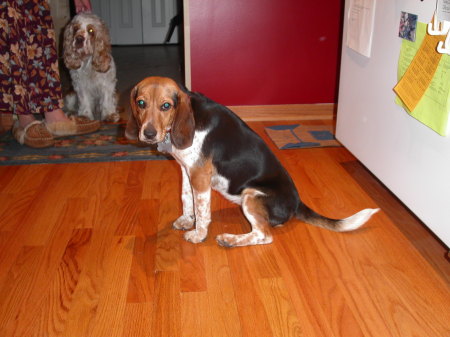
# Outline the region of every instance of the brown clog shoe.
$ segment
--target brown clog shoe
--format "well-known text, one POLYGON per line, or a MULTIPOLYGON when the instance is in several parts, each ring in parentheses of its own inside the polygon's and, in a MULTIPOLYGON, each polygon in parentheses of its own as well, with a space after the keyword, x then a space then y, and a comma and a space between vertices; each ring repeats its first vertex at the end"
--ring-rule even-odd
POLYGON ((68 136, 78 135, 91 133, 96 131, 101 127, 100 121, 96 120, 91 120, 85 117, 71 116, 69 120, 61 122, 46 123, 47 128, 55 138, 59 137, 68 136))
POLYGON ((23 145, 24 144, 31 147, 36 148, 40 148, 49 147, 54 145, 54 139, 51 133, 47 129, 44 123, 36 120, 24 127, 21 127, 18 122, 15 123, 12 130, 13 135, 18 142, 23 145))

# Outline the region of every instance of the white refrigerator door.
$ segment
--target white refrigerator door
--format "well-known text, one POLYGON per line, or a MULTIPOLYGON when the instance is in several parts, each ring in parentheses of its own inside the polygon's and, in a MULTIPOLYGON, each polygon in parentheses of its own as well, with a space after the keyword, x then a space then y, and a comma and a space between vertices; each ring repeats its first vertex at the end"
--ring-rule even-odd
POLYGON ((436 1, 400 0, 376 0, 376 7, 372 49, 372 53, 370 59, 345 46, 347 30, 347 18, 350 1, 347 0, 345 10, 337 121, 337 138, 376 176, 424 222, 446 245, 450 247, 450 137, 442 137, 412 117, 395 103, 395 96, 393 89, 397 82, 397 64, 402 41, 398 36, 400 16, 402 11, 417 14, 420 22, 428 23, 433 17, 436 1))

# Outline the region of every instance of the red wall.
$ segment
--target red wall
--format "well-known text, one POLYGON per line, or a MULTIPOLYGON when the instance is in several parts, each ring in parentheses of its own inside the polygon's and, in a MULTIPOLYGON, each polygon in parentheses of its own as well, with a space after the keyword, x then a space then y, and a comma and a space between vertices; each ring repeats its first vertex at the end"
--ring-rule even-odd
POLYGON ((201 92, 224 105, 259 105, 282 104, 335 103, 337 98, 337 82, 341 20, 341 0, 322 1, 300 0, 190 0, 191 66, 192 90, 201 92))

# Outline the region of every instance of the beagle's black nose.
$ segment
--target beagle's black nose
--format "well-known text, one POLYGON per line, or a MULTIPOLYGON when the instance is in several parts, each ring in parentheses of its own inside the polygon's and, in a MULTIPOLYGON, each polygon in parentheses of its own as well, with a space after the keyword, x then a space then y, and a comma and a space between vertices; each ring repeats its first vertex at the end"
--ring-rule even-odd
POLYGON ((157 134, 157 132, 153 126, 149 125, 144 129, 143 133, 146 138, 150 140, 151 139, 155 138, 157 134))

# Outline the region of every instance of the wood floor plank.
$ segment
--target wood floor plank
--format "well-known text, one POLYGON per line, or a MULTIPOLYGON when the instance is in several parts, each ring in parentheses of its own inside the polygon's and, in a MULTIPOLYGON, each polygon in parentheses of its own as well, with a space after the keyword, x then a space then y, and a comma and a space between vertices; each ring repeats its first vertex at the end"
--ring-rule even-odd
POLYGON ((11 195, 11 199, 10 208, 6 211, 0 219, 0 226, 2 229, 0 233, 2 236, 0 251, 0 270, 2 271, 0 274, 0 289, 2 289, 9 270, 15 262, 23 247, 23 243, 24 237, 27 233, 28 223, 24 220, 26 217, 30 208, 30 204, 34 198, 34 193, 25 196, 19 195, 11 195))
POLYGON ((155 287, 155 259, 156 243, 155 236, 149 237, 142 235, 137 235, 135 238, 134 250, 132 259, 127 296, 127 303, 151 303, 153 300, 155 295, 154 291, 155 287))
POLYGON ((82 163, 80 164, 71 164, 66 181, 72 191, 70 196, 83 198, 90 197, 94 197, 103 200, 106 196, 110 195, 109 191, 114 189, 116 184, 124 184, 129 166, 126 162, 122 165, 118 165, 114 163, 100 163, 93 165, 82 163), (119 177, 116 179, 113 177, 119 177))
POLYGON ((448 260, 441 258, 448 253, 448 248, 441 241, 431 234, 430 230, 424 226, 418 218, 409 210, 379 181, 356 160, 344 162, 341 164, 350 175, 361 185, 389 218, 415 246, 441 276, 446 279, 447 283, 450 283, 450 264, 448 260))
POLYGON ((228 252, 228 258, 230 266, 236 302, 241 324, 242 336, 247 337, 255 336, 268 337, 273 336, 269 318, 266 311, 261 309, 264 308, 263 301, 263 295, 258 286, 259 279, 253 268, 252 263, 256 261, 257 265, 263 261, 252 260, 254 259, 247 260, 247 257, 243 258, 243 254, 247 253, 248 249, 243 248, 228 252))
POLYGON ((5 336, 14 336, 17 325, 16 317, 20 315, 21 311, 20 311, 26 301, 32 287, 32 281, 38 272, 35 268, 42 255, 43 247, 23 247, 17 257, 14 264, 6 275, 5 284, 0 292, 1 303, 0 308, 0 335, 5 336))
POLYGON ((0 166, 0 175, 2 178, 3 183, 0 186, 0 193, 5 193, 4 190, 9 184, 10 183, 15 181, 15 177, 17 173, 20 170, 21 166, 0 166))
MULTIPOLYGON (((90 187, 94 197, 99 199, 94 212, 95 216, 93 220, 91 241, 88 248, 85 262, 81 268, 79 280, 74 292, 72 304, 68 314, 67 322, 64 333, 68 336, 75 335, 89 336, 96 325, 96 316, 105 314, 97 312, 101 299, 101 294, 105 284, 108 273, 108 256, 110 252, 110 248, 115 238, 114 234, 117 228, 117 220, 119 217, 119 203, 123 195, 127 173, 130 165, 112 165, 110 172, 105 171, 98 175, 93 171, 89 171, 91 174, 96 175, 97 180, 90 177, 85 177, 95 185, 90 187), (109 193, 99 193, 103 189, 109 193)), ((74 195, 79 196, 84 194, 77 190, 74 195)), ((81 167, 74 167, 74 172, 78 171, 81 167)))
MULTIPOLYGON (((366 250, 356 259, 352 257, 353 270, 365 276, 359 280, 360 285, 367 282, 367 288, 378 289, 383 292, 382 298, 376 298, 375 306, 379 306, 379 311, 384 313, 383 321, 390 323, 392 331, 398 331, 397 336, 401 336, 407 325, 411 330, 420 331, 420 336, 428 336, 445 335, 448 331, 448 320, 450 313, 446 308, 450 296, 445 281, 440 278, 435 271, 409 242, 403 237, 399 231, 386 217, 383 231, 374 231, 370 233, 370 243, 366 241, 369 237, 363 234, 362 239, 366 250), (373 258, 374 253, 384 261, 384 268, 380 269, 373 258), (441 283, 442 287, 431 290, 426 285, 431 283, 436 284, 441 283), (390 314, 381 308, 395 307, 395 315, 390 314), (428 311, 429 307, 443 309, 433 314, 428 311), (386 247, 374 246, 372 242, 383 242, 386 247), (400 321, 396 316, 403 316, 400 321), (433 320, 433 324, 428 323, 433 320)), ((351 245, 344 243, 347 247, 351 245)))
MULTIPOLYGON (((0 219, 4 219, 10 211, 12 209, 14 209, 14 204, 16 197, 11 193, 4 193, 0 192, 0 219)), ((11 230, 11 229, 7 227, 8 222, 6 221, 0 221, 0 231, 2 231, 6 232, 11 230)))
POLYGON ((214 336, 213 329, 214 321, 211 319, 212 315, 212 309, 209 301, 209 297, 207 291, 199 292, 182 292, 181 297, 181 337, 214 336))
POLYGON ((141 161, 130 162, 128 175, 123 196, 119 206, 121 209, 119 213, 120 219, 117 226, 116 235, 122 236, 129 235, 134 235, 135 231, 136 220, 138 209, 135 205, 140 202, 144 184, 143 181, 143 173, 145 170, 145 162, 141 161))
POLYGON ((98 198, 94 197, 87 197, 83 198, 68 198, 67 202, 71 204, 76 211, 72 216, 71 220, 74 224, 74 229, 92 229, 93 227, 95 217, 95 213, 99 206, 99 202, 98 198))
MULTIPOLYGON (((14 305, 9 305, 8 308, 9 313, 15 315, 14 320, 9 320, 10 327, 14 333, 19 336, 23 335, 26 328, 31 325, 33 321, 39 312, 40 305, 45 299, 48 289, 48 285, 52 283, 53 276, 57 271, 67 246, 70 241, 74 227, 74 223, 71 220, 73 216, 71 215, 79 211, 73 208, 74 205, 67 203, 63 203, 63 211, 59 212, 58 218, 54 225, 50 223, 49 224, 53 229, 48 239, 49 244, 41 246, 42 251, 35 263, 36 266, 28 276, 18 283, 22 286, 4 297, 9 298, 10 294, 20 294, 21 298, 15 298, 14 305), (29 302, 37 304, 33 308, 28 307, 29 302)), ((24 246, 25 249, 30 246, 24 246)))
POLYGON ((290 294, 297 294, 290 298, 303 324, 302 325, 305 335, 316 336, 360 336, 364 335, 358 323, 344 297, 337 287, 336 278, 324 262, 320 252, 322 248, 317 246, 310 236, 308 225, 300 223, 294 223, 281 228, 276 228, 275 245, 278 249, 274 252, 280 264, 281 275, 290 294))
MULTIPOLYGON (((30 166, 24 165, 22 166, 14 166, 9 169, 2 178, 1 191, 4 193, 13 193, 11 194, 25 193, 31 191, 35 191, 40 185, 42 181, 52 167, 47 165, 36 165, 30 166)), ((3 167, 2 170, 6 170, 3 167)))
POLYGON ((155 257, 156 271, 179 271, 179 261, 181 252, 180 247, 180 238, 182 234, 180 231, 173 230, 172 224, 181 214, 181 198, 180 200, 181 182, 179 179, 174 179, 174 175, 180 174, 178 172, 168 169, 161 174, 160 181, 160 195, 159 199, 161 202, 159 209, 157 243, 155 257))
MULTIPOLYGON (((154 161, 146 162, 145 171, 141 173, 144 181, 142 193, 142 199, 160 199, 161 187, 161 178, 164 172, 168 172, 175 180, 179 180, 179 176, 181 177, 178 166, 174 160, 169 160, 167 161, 154 161)), ((173 190, 173 194, 177 194, 178 190, 173 190)))
POLYGON ((45 245, 49 239, 49 235, 53 232, 53 226, 56 222, 66 204, 64 201, 69 193, 68 187, 62 183, 65 170, 62 166, 54 165, 48 172, 42 181, 36 194, 35 199, 31 205, 29 210, 26 212, 28 216, 23 221, 28 223, 27 235, 23 238, 25 245, 32 246, 45 245), (45 189, 47 196, 44 200, 40 197, 45 189))
POLYGON ((159 337, 171 336, 176 337, 181 337, 181 302, 180 279, 179 273, 174 271, 160 271, 156 273, 155 295, 156 293, 152 315, 152 336, 159 337))
POLYGON ((125 337, 153 336, 152 331, 152 321, 153 303, 145 302, 141 303, 127 303, 126 306, 124 315, 125 319, 123 332, 122 336, 125 337))
POLYGON ((108 262, 105 272, 105 280, 103 288, 100 293, 94 327, 88 336, 96 337, 110 336, 112 337, 121 336, 124 328, 126 299, 133 251, 134 247, 134 237, 128 236, 114 236, 110 251, 110 255, 107 256, 108 262))
MULTIPOLYGON (((374 288, 373 280, 378 280, 378 277, 370 278, 366 278, 367 274, 361 269, 357 275, 355 268, 355 264, 370 251, 373 254, 380 255, 384 250, 380 247, 374 247, 372 237, 378 232, 374 229, 377 223, 386 225, 386 230, 395 230, 394 226, 384 219, 381 221, 383 214, 371 221, 372 227, 363 228, 358 236, 358 240, 352 239, 356 237, 357 233, 350 233, 350 235, 342 235, 332 239, 330 233, 324 233, 311 229, 310 232, 314 234, 313 239, 317 241, 317 245, 327 247, 328 256, 331 260, 325 259, 328 268, 335 268, 339 265, 342 269, 334 271, 339 275, 345 275, 349 280, 349 286, 340 290, 349 298, 355 296, 361 302, 366 302, 366 307, 374 309, 372 310, 365 310, 364 313, 355 311, 355 315, 360 315, 360 321, 363 322, 367 316, 370 316, 372 321, 377 321, 380 327, 386 326, 386 335, 388 331, 392 334, 396 329, 397 321, 386 316, 386 312, 380 308, 389 306, 393 303, 400 303, 398 299, 397 294, 389 289, 379 290, 383 291, 386 302, 380 305, 381 297, 376 300, 369 290, 374 288), (357 254, 351 253, 348 249, 353 246, 358 247, 357 254), (340 261, 336 264, 336 257, 334 252, 339 252, 340 261), (357 284, 359 287, 350 287, 350 284, 357 284), (363 253, 358 251, 365 249, 363 253), (342 245, 336 246, 337 242, 342 245), (342 240, 347 244, 342 244, 342 240), (368 249, 373 247, 373 251, 368 249), (334 249, 330 249, 334 245, 334 249)), ((357 195, 356 192, 360 192, 360 189, 352 188, 353 193, 337 193, 338 189, 334 188, 333 200, 339 200, 344 204, 355 204, 356 200, 364 200, 368 198, 361 195, 357 195)), ((323 183, 331 187, 334 181, 340 180, 343 181, 348 180, 345 184, 349 190, 351 181, 337 169, 330 172, 323 183)), ((392 256, 392 250, 399 246, 399 241, 401 242, 402 237, 400 233, 396 233, 396 244, 392 241, 392 247, 386 252, 385 261, 389 261, 389 263, 397 264, 395 260, 390 261, 392 256)), ((327 209, 326 199, 331 198, 324 193, 323 197, 314 202, 316 208, 323 209, 327 209)), ((331 163, 324 163, 322 169, 318 163, 314 166, 316 173, 330 169, 331 163)), ((402 248, 403 253, 410 248, 408 244, 402 248)), ((372 256, 370 253, 367 257, 366 263, 369 263, 372 256)), ((417 328, 426 322, 417 321, 417 328)), ((387 237, 383 240, 374 240, 378 242, 384 242, 388 239, 387 237)), ((341 282, 340 285, 346 285, 348 282, 341 282)), ((413 312, 409 312, 410 317, 414 316, 413 312)), ((401 268, 400 263, 397 268, 401 268)), ((402 314, 406 315, 406 311, 402 314)))
POLYGON ((63 337, 68 318, 68 314, 74 299, 74 293, 78 283, 81 271, 81 268, 84 264, 86 257, 86 252, 89 246, 92 233, 91 228, 83 228, 79 229, 74 229, 70 240, 67 245, 58 269, 48 289, 45 299, 39 309, 40 311, 26 333, 31 336, 35 334, 39 336, 54 336, 63 337))
MULTIPOLYGON (((371 321, 377 322, 381 330, 383 326, 387 328, 383 334, 393 333, 396 329, 397 320, 388 319, 381 307, 389 306, 393 303, 398 303, 398 299, 395 293, 388 291, 391 289, 379 290, 383 291, 386 302, 380 306, 381 298, 375 301, 372 292, 367 292, 375 287, 371 281, 380 279, 378 277, 366 279, 364 270, 360 270, 359 275, 355 273, 355 264, 362 256, 367 254, 374 241, 385 242, 381 240, 373 240, 369 238, 377 232, 373 229, 377 222, 381 223, 380 215, 371 222, 373 228, 365 228, 361 230, 357 240, 352 241, 351 239, 356 237, 357 233, 350 233, 350 235, 336 237, 342 240, 346 240, 346 245, 336 246, 339 241, 336 239, 332 239, 330 234, 310 229, 310 232, 316 236, 312 237, 317 241, 317 246, 322 246, 327 247, 328 256, 331 260, 325 259, 328 269, 339 267, 346 269, 336 269, 335 273, 338 275, 345 275, 346 278, 353 279, 353 281, 349 280, 348 284, 355 284, 358 286, 353 288, 349 286, 341 290, 350 303, 355 303, 357 299, 349 300, 355 296, 361 302, 366 303, 364 306, 371 309, 362 312, 354 311, 355 317, 359 317, 361 324, 367 320, 368 315, 371 321), (357 254, 352 254, 345 250, 353 245, 358 248, 357 254), (336 262, 337 257, 334 252, 339 252, 340 263, 336 262), (364 250, 364 254, 360 254, 359 250, 364 250), (335 248, 331 250, 330 249, 334 244, 335 248), (368 237, 366 242, 363 238, 368 237), (326 243, 322 240, 327 239, 326 243)), ((324 172, 334 165, 332 163, 326 162, 322 159, 314 163, 314 159, 308 160, 308 165, 314 165, 308 172, 314 169, 314 173, 318 176, 322 175, 323 177, 321 182, 310 173, 310 177, 315 185, 333 186, 337 180, 346 186, 346 191, 340 193, 337 186, 333 190, 333 194, 325 193, 318 199, 311 201, 317 210, 324 212, 328 207, 327 199, 333 200, 335 205, 332 206, 336 209, 335 204, 344 208, 346 204, 355 204, 357 199, 361 201, 369 199, 362 194, 360 189, 354 188, 350 188, 352 182, 349 177, 342 173, 337 168, 332 170, 325 177, 324 172), (349 189, 353 194, 348 193, 349 189)), ((378 247, 374 247, 371 253, 380 255, 383 250, 378 247)), ((390 260, 388 255, 392 256, 392 247, 390 247, 390 252, 386 251, 385 261, 390 260)), ((394 229, 392 225, 389 226, 388 222, 384 219, 383 223, 388 225, 387 229, 394 229)), ((402 237, 397 233, 397 241, 402 237)), ((348 282, 340 282, 341 285, 346 285, 348 282)), ((370 261, 370 253, 366 261, 370 261)), ((408 247, 403 247, 404 252, 408 247)), ((414 314, 410 311, 409 316, 414 314)), ((391 245, 396 245, 393 241, 391 245)))
MULTIPOLYGON (((6 182, 7 187, 3 190, 13 198, 10 207, 5 211, 0 219, 0 227, 2 231, 7 232, 6 235, 10 235, 10 239, 0 255, 0 268, 8 270, 4 264, 14 260, 14 256, 26 242, 26 236, 29 236, 29 228, 34 226, 35 220, 38 216, 43 216, 40 212, 40 207, 47 204, 46 198, 43 198, 43 193, 48 187, 49 182, 54 172, 52 166, 39 165, 35 170, 26 169, 18 170, 25 176, 16 175, 13 181, 6 182)), ((59 212, 51 212, 50 216, 55 217, 59 212)), ((45 232, 48 234, 47 227, 45 232)), ((0 278, 0 286, 1 284, 1 276, 0 278)), ((41 236, 46 238, 46 235, 41 236)))
POLYGON ((204 247, 203 254, 205 258, 205 268, 208 287, 208 299, 211 310, 211 319, 215 322, 212 326, 212 336, 223 337, 242 336, 239 314, 238 313, 233 284, 231 277, 231 273, 225 251, 219 248, 213 243, 204 247))
POLYGON ((282 279, 278 278, 268 278, 264 279, 259 279, 258 281, 262 296, 264 307, 268 317, 273 335, 276 337, 284 337, 305 336, 298 318, 292 306, 289 295, 283 283, 282 279))
POLYGON ((207 284, 205 270, 205 265, 201 247, 197 245, 193 245, 185 241, 181 243, 180 268, 180 272, 181 292, 203 292, 207 290, 207 284))
POLYGON ((156 253, 158 232, 159 214, 160 201, 155 199, 148 200, 143 198, 136 205, 135 232, 135 245, 131 270, 127 300, 127 303, 141 303, 152 302, 154 297, 156 262, 156 253))
MULTIPOLYGON (((264 310, 260 292, 257 290, 258 279, 269 277, 276 277, 280 275, 277 263, 272 253, 270 246, 260 246, 256 247, 226 250, 226 255, 231 275, 237 309, 240 320, 240 327, 243 337, 258 336, 272 336, 272 331, 269 324, 269 320, 264 310)), ((240 209, 239 206, 231 203, 215 193, 213 195, 213 208, 217 212, 213 212, 209 242, 211 245, 215 245, 214 237, 219 234, 225 233, 240 234, 250 231, 250 226, 240 209)))
POLYGON ((377 305, 372 291, 384 291, 381 289, 374 289, 370 287, 370 282, 365 283, 367 280, 362 272, 354 270, 354 262, 348 260, 358 258, 357 256, 360 252, 357 250, 354 252, 347 247, 339 245, 340 237, 329 238, 329 233, 323 233, 318 229, 313 228, 308 230, 311 235, 311 239, 321 248, 321 256, 326 268, 330 271, 336 286, 336 291, 340 293, 345 299, 345 303, 350 309, 358 325, 366 336, 377 336, 374 332, 370 333, 370 329, 366 329, 368 323, 378 326, 378 334, 391 336, 391 326, 383 318, 383 313, 377 305), (359 302, 355 308, 355 299, 357 298, 359 302))

